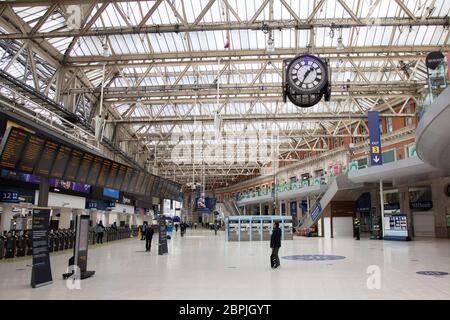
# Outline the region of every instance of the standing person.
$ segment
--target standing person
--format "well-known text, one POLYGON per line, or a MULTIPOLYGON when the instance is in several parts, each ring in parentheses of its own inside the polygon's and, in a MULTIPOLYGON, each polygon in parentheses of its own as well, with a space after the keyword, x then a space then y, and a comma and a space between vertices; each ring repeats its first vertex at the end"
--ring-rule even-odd
POLYGON ((196 231, 197 227, 197 223, 194 223, 194 228, 196 231))
POLYGON ((215 235, 217 235, 217 232, 218 228, 217 223, 214 223, 214 227, 215 235))
POLYGON ((272 232, 270 244, 270 248, 272 248, 272 252, 271 257, 272 268, 276 268, 280 266, 280 262, 278 254, 279 250, 281 246, 281 230, 279 227, 279 222, 275 222, 273 226, 273 230, 272 232))
POLYGON ((175 227, 177 233, 178 230, 178 223, 175 223, 175 227))
POLYGON ((113 229, 117 231, 117 227, 116 222, 114 222, 111 227, 113 229))
POLYGON ((142 226, 142 235, 141 240, 144 240, 145 238, 145 237, 147 226, 146 222, 144 222, 142 226))
POLYGON ((103 234, 105 230, 105 228, 101 220, 100 220, 97 225, 96 227, 97 239, 97 244, 99 243, 103 243, 103 234))
POLYGON ((150 226, 148 226, 146 230, 145 236, 146 242, 146 252, 150 252, 151 250, 151 245, 152 239, 154 232, 152 227, 150 226))
POLYGON ((184 222, 181 222, 180 226, 181 236, 185 236, 184 235, 186 229, 186 226, 184 222))

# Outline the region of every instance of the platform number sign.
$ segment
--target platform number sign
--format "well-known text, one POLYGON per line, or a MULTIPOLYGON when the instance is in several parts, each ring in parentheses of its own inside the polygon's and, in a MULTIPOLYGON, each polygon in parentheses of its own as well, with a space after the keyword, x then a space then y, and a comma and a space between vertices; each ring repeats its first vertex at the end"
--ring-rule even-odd
POLYGON ((1 196, 0 201, 3 202, 19 202, 19 196, 17 192, 1 192, 0 195, 1 196))
POLYGON ((381 139, 379 123, 380 123, 379 118, 379 113, 376 111, 368 111, 368 122, 370 142, 370 150, 371 164, 372 166, 379 165, 383 164, 382 158, 381 147, 381 139))

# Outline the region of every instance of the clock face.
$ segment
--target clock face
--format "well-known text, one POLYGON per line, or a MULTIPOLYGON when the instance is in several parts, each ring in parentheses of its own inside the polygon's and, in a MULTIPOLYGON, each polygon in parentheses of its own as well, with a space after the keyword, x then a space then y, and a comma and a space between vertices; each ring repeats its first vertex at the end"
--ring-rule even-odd
POLYGON ((302 55, 293 59, 287 67, 287 80, 290 87, 298 93, 303 94, 318 93, 325 85, 327 81, 327 69, 325 63, 318 58, 310 55, 302 55))

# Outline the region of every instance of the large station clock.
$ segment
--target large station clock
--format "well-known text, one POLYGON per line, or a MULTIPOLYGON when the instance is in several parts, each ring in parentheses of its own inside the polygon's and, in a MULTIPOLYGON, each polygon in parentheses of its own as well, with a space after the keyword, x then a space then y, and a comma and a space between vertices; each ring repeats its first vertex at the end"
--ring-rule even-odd
POLYGON ((316 104, 325 96, 325 100, 329 102, 331 95, 330 73, 327 62, 315 56, 307 54, 301 54, 292 59, 284 61, 283 68, 284 75, 283 78, 283 99, 285 102, 287 97, 294 104, 302 108, 310 107, 316 104))

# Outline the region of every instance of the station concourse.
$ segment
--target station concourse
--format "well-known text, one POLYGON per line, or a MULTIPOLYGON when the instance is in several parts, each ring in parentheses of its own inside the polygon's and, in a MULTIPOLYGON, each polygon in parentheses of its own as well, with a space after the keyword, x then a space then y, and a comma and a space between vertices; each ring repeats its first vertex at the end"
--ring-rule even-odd
POLYGON ((450 300, 450 87, 450 1, 276 0, 37 1, 0 2, 0 300, 336 300, 450 300), (272 264, 278 252, 279 266, 272 264))

